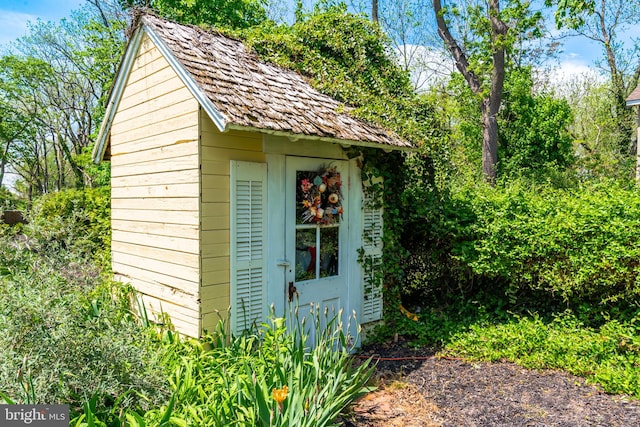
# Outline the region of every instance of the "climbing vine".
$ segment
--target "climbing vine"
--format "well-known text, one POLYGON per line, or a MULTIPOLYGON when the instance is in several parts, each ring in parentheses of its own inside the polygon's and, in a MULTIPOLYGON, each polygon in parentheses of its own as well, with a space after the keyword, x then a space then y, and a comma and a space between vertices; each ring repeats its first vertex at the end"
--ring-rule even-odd
MULTIPOLYGON (((448 155, 445 149, 446 133, 437 102, 428 96, 414 92, 407 72, 401 68, 390 54, 391 44, 378 25, 361 16, 347 13, 345 6, 329 6, 302 17, 292 26, 275 26, 268 24, 245 31, 242 36, 262 59, 299 72, 308 77, 315 88, 354 108, 353 115, 388 129, 415 144, 416 152, 405 152, 355 147, 350 149, 349 156, 362 158, 363 182, 385 182, 368 186, 366 190, 375 193, 371 199, 383 204, 384 218, 382 268, 369 268, 378 275, 369 279, 384 284, 385 306, 388 310, 384 317, 389 321, 397 311, 404 281, 405 267, 409 255, 404 242, 407 221, 415 216, 415 206, 407 205, 407 188, 433 181, 435 164, 432 159, 439 159, 441 165, 445 165, 448 155), (407 171, 407 161, 413 166, 407 171)), ((361 263, 380 261, 366 260, 361 256, 361 263)))

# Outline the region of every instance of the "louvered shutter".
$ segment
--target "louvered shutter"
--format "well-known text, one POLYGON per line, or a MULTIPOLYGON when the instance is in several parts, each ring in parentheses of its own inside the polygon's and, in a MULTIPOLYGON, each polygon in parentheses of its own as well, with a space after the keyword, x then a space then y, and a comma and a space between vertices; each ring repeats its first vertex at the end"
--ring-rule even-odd
POLYGON ((236 161, 231 161, 230 170, 231 195, 230 200, 231 210, 230 214, 231 238, 230 246, 231 250, 231 327, 233 332, 237 334, 265 321, 266 281, 265 261, 266 251, 266 215, 267 211, 266 198, 266 164, 236 161))
POLYGON ((363 221, 362 227, 363 231, 363 251, 361 263, 363 271, 363 294, 361 308, 361 322, 365 323, 381 319, 383 314, 382 276, 381 271, 382 252, 383 242, 382 238, 383 234, 383 210, 372 196, 372 192, 365 187, 364 192, 362 217, 363 221))

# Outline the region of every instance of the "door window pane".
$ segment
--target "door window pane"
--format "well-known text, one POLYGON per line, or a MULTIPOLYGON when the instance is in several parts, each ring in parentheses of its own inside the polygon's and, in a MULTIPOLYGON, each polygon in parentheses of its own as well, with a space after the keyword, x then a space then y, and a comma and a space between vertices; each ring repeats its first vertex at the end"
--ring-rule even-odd
POLYGON ((339 227, 336 226, 332 227, 322 227, 319 229, 320 233, 320 255, 319 276, 322 277, 337 276, 339 273, 339 227))
POLYGON ((317 231, 315 227, 308 229, 296 229, 296 249, 295 272, 295 281, 298 282, 317 278, 316 277, 316 235, 317 231))

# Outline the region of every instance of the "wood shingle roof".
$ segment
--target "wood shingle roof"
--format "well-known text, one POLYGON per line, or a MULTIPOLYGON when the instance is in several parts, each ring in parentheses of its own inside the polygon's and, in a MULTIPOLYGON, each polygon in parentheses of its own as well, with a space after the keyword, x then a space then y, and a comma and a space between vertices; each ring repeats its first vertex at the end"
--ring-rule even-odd
POLYGON ((390 131, 350 115, 351 108, 314 89, 304 77, 293 71, 262 61, 240 41, 213 31, 206 31, 198 27, 178 24, 142 11, 134 19, 131 38, 114 82, 106 108, 105 115, 93 153, 94 161, 99 162, 109 150, 110 129, 143 35, 148 35, 186 85, 221 132, 233 129, 244 129, 293 137, 325 140, 353 145, 363 145, 391 149, 414 149, 413 144, 390 131))
POLYGON ((315 90, 304 77, 295 72, 261 61, 239 41, 214 32, 209 32, 197 27, 178 24, 150 14, 140 16, 140 24, 155 33, 192 77, 221 116, 224 122, 237 126, 309 136, 334 138, 340 140, 373 143, 396 147, 413 147, 410 143, 389 131, 347 114, 350 109, 334 99, 315 90))

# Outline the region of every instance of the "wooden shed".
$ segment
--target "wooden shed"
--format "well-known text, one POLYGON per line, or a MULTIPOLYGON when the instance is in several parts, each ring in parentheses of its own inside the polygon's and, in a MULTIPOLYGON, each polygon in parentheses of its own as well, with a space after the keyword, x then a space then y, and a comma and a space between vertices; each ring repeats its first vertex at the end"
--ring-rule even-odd
POLYGON ((348 147, 372 147, 389 150, 411 148, 411 144, 392 133, 350 116, 346 107, 313 89, 301 75, 261 61, 238 40, 191 26, 180 25, 147 13, 138 16, 111 92, 94 153, 94 161, 111 161, 112 245, 113 272, 118 280, 131 283, 140 293, 149 313, 169 315, 177 331, 196 337, 230 313, 231 328, 235 333, 265 319, 272 305, 280 316, 295 302, 301 316, 313 306, 344 309, 345 313, 356 312, 360 324, 382 318, 382 291, 358 261, 360 248, 373 259, 381 255, 382 212, 365 204, 358 159, 348 147))

